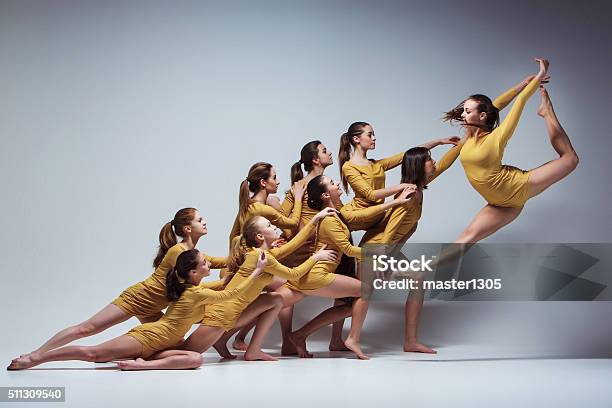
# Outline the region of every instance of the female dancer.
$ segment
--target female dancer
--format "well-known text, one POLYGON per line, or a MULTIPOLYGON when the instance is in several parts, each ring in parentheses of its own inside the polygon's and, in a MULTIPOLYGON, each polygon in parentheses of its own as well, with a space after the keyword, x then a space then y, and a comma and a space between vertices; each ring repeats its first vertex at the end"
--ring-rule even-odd
POLYGON ((259 162, 252 165, 246 179, 241 182, 239 196, 239 210, 230 234, 230 248, 235 237, 240 235, 242 227, 245 221, 255 216, 262 216, 278 227, 287 229, 296 230, 298 226, 302 207, 301 199, 305 189, 299 185, 292 186, 292 190, 294 195, 297 199, 293 208, 290 216, 286 216, 273 207, 267 204, 268 195, 276 193, 280 183, 277 179, 276 172, 274 168, 270 163, 259 162))
MULTIPOLYGON (((334 298, 342 298, 351 297, 356 298, 351 306, 352 317, 351 328, 345 345, 361 359, 369 359, 361 350, 359 342, 361 329, 367 312, 368 303, 360 298, 361 294, 361 284, 358 279, 334 273, 339 265, 340 260, 319 263, 313 267, 311 271, 298 279, 292 279, 276 291, 283 297, 285 308, 301 301, 306 295, 334 298)), ((352 245, 350 241, 350 232, 340 215, 324 219, 318 229, 317 247, 329 246, 338 250, 348 257, 361 259, 361 248, 352 245)), ((310 181, 307 188, 308 204, 312 209, 335 208, 340 201, 341 192, 339 186, 326 176, 320 175, 310 181)), ((294 342, 300 356, 309 357, 304 345, 294 342)), ((405 189, 395 201, 403 203, 408 200, 409 190, 405 189)))
POLYGON ((567 135, 558 121, 546 90, 541 86, 542 101, 537 113, 544 118, 551 144, 560 157, 531 170, 524 171, 514 167, 501 164, 504 150, 517 125, 526 102, 546 77, 549 63, 544 59, 536 59, 540 66, 539 71, 526 85, 522 83, 505 93, 494 102, 484 95, 472 95, 452 110, 446 113, 444 119, 448 121, 461 121, 467 132, 467 139, 460 153, 460 159, 468 179, 477 192, 481 194, 487 203, 458 238, 457 243, 472 243, 480 241, 511 222, 520 214, 526 201, 542 192, 571 173, 577 167, 579 159, 567 135), (515 96, 516 100, 509 113, 499 126, 499 110, 506 106, 515 96))
POLYGON ((210 262, 196 248, 181 252, 177 259, 175 268, 169 270, 166 277, 167 300, 171 302, 165 315, 157 321, 143 324, 116 338, 95 346, 68 346, 45 352, 35 356, 31 355, 15 359, 8 368, 9 370, 30 368, 43 363, 54 361, 79 360, 93 362, 103 362, 121 359, 137 359, 133 361, 118 361, 116 365, 123 370, 164 369, 188 369, 200 367, 202 361, 201 354, 189 351, 168 349, 179 344, 193 324, 202 318, 203 306, 210 303, 226 301, 236 297, 245 291, 261 273, 266 263, 265 253, 261 252, 256 266, 250 276, 234 288, 217 291, 207 288, 212 287, 220 288, 223 284, 222 280, 210 283, 205 286, 200 284, 201 280, 210 274, 210 262))
MULTIPOLYGON (((64 329, 57 333, 40 347, 29 354, 35 358, 40 358, 41 354, 69 343, 77 339, 94 335, 99 333, 134 316, 143 323, 156 321, 163 316, 162 310, 169 306, 166 297, 166 273, 175 266, 177 257, 184 251, 195 248, 200 237, 208 233, 206 223, 196 208, 183 208, 176 213, 173 219, 162 227, 159 236, 159 250, 153 262, 155 269, 152 275, 143 281, 131 286, 122 292, 119 297, 90 318, 79 324, 64 329), (177 243, 176 235, 183 238, 181 242, 177 243)), ((227 262, 226 258, 211 257, 204 255, 213 269, 224 268, 227 262)))
MULTIPOLYGON (((353 220, 353 214, 358 210, 382 203, 386 197, 393 196, 409 186, 403 183, 390 187, 385 187, 385 172, 400 165, 404 155, 404 151, 393 156, 379 160, 371 160, 367 158, 367 152, 376 148, 376 139, 373 128, 367 122, 355 122, 349 126, 348 131, 341 136, 340 143, 339 163, 343 186, 347 192, 349 184, 353 189, 355 193, 354 199, 348 204, 342 207, 341 213, 347 221, 350 230, 369 230, 375 227, 380 227, 387 224, 393 210, 364 221, 357 222, 353 220)), ((457 144, 459 139, 455 137, 435 141, 439 144, 457 144)), ((395 234, 394 231, 389 230, 387 234, 395 234)), ((430 144, 425 144, 424 147, 431 147, 430 144)))
POLYGON ((337 259, 335 251, 321 249, 302 264, 294 268, 289 268, 278 262, 304 243, 320 220, 335 211, 328 209, 320 212, 288 243, 278 248, 270 247, 276 239, 276 230, 269 220, 261 216, 256 216, 246 221, 241 235, 235 239, 228 267, 233 276, 226 289, 235 288, 247 278, 255 266, 259 250, 266 251, 268 262, 263 272, 244 294, 231 301, 207 307, 200 326, 186 341, 182 347, 187 350, 203 352, 213 345, 221 349, 220 340, 226 341, 234 333, 230 332, 223 336, 226 331, 237 329, 257 318, 256 330, 245 354, 245 360, 277 360, 261 350, 262 342, 277 316, 282 306, 282 299, 276 294, 261 294, 263 288, 271 282, 274 275, 284 279, 296 279, 308 272, 317 261, 333 261, 337 259), (271 307, 266 299, 274 299, 271 307))

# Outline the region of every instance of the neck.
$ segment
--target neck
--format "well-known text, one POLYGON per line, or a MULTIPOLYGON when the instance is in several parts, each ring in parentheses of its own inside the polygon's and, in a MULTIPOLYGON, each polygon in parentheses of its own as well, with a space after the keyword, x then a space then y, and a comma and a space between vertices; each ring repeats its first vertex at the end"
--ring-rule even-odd
POLYGON ((353 155, 353 157, 364 159, 367 159, 367 150, 364 150, 361 146, 357 145, 355 149, 353 155))
POLYGON ((251 199, 255 201, 264 204, 266 204, 267 199, 268 195, 267 191, 265 189, 261 189, 261 190, 254 194, 253 198, 251 199))
POLYGON ((270 249, 269 245, 264 241, 260 247, 258 249, 264 250, 265 251, 270 249))
POLYGON ((184 238, 181 242, 181 244, 189 250, 194 249, 197 244, 199 237, 188 235, 188 236, 184 238))
POLYGON ((305 178, 312 179, 324 173, 324 167, 319 165, 315 165, 313 169, 309 172, 305 178))

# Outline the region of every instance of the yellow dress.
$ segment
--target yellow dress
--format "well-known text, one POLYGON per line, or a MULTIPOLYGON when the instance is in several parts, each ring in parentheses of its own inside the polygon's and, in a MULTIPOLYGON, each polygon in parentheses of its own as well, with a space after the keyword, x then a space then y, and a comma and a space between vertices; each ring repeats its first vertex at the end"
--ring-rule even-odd
MULTIPOLYGON (((315 260, 311 257, 299 266, 292 268, 282 265, 279 261, 287 256, 306 241, 314 229, 313 224, 307 224, 295 237, 283 246, 266 251, 267 257, 267 263, 262 273, 253 280, 253 284, 239 296, 229 301, 210 305, 206 309, 201 324, 207 326, 223 328, 227 331, 233 328, 244 309, 260 295, 264 287, 272 281, 273 276, 277 276, 283 279, 296 279, 308 272, 315 264, 315 260)), ((245 257, 244 261, 225 288, 232 289, 240 285, 251 273, 256 266, 260 251, 252 247, 245 257)))
MULTIPOLYGON (((423 191, 419 191, 412 199, 405 204, 397 207, 388 212, 388 221, 381 223, 381 227, 367 231, 362 240, 362 244, 390 244, 400 242, 415 226, 421 217, 422 211, 423 195, 423 191)), ((452 165, 459 155, 463 146, 459 145, 452 148, 446 152, 436 165, 436 169, 429 179, 428 184, 434 180, 452 165)))
POLYGON ((126 335, 134 338, 142 344, 141 358, 147 358, 160 351, 176 346, 193 325, 202 319, 207 304, 229 301, 247 290, 252 283, 254 279, 246 279, 233 288, 218 291, 210 289, 212 287, 221 288, 223 284, 222 280, 215 281, 203 284, 188 287, 177 301, 170 304, 164 316, 157 321, 140 325, 130 330, 126 335))
POLYGON ((376 199, 373 191, 385 188, 385 172, 400 165, 404 155, 404 151, 393 156, 379 160, 371 160, 368 165, 362 166, 354 164, 349 161, 345 162, 342 167, 342 173, 346 178, 355 195, 352 201, 344 206, 341 211, 348 224, 349 230, 367 230, 379 224, 383 220, 384 213, 380 213, 371 219, 354 220, 351 212, 384 203, 384 199, 376 199))
MULTIPOLYGON (((317 237, 316 250, 320 249, 323 245, 327 245, 326 249, 332 249, 338 251, 347 256, 353 258, 361 259, 362 252, 361 248, 351 244, 350 239, 350 232, 347 226, 336 216, 328 216, 321 221, 318 230, 317 237)), ((319 262, 307 273, 298 279, 289 279, 285 286, 293 290, 302 291, 315 290, 327 286, 333 282, 336 276, 335 272, 340 262, 340 257, 336 262, 324 261, 319 262)))
MULTIPOLYGON (((184 246, 179 243, 169 249, 160 264, 155 270, 151 276, 144 280, 127 288, 111 303, 117 306, 129 315, 134 316, 142 320, 156 317, 164 309, 168 306, 168 301, 166 295, 166 273, 175 266, 177 258, 185 250, 184 246)), ((211 269, 219 269, 227 266, 227 258, 213 257, 204 255, 207 260, 211 262, 211 269)))
MULTIPOLYGON (((523 109, 530 96, 535 92, 539 84, 539 80, 533 79, 518 95, 510 111, 501 124, 491 132, 481 136, 468 138, 461 150, 460 159, 469 182, 476 190, 489 204, 504 207, 522 208, 529 197, 528 193, 529 171, 525 171, 512 166, 502 165, 502 161, 504 150, 516 127, 523 109)), ((509 103, 517 93, 511 89, 495 100, 494 105, 500 109, 509 103)))

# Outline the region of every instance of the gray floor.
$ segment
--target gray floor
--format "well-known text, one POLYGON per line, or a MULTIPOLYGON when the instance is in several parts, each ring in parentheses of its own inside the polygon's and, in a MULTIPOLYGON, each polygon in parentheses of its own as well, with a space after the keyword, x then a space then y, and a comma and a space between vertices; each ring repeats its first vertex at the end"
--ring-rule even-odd
MULTIPOLYGON (((214 353, 206 353, 204 366, 194 371, 118 372, 111 365, 74 362, 50 363, 29 371, 0 373, 0 386, 66 386, 67 402, 61 406, 215 406, 224 407, 261 405, 274 406, 389 406, 505 406, 612 407, 612 350, 610 346, 609 302, 516 302, 512 303, 472 302, 427 302, 420 337, 440 351, 434 356, 401 352, 402 326, 400 304, 375 304, 369 314, 363 340, 367 352, 371 353, 372 361, 360 361, 345 353, 325 352, 328 332, 317 334, 309 344, 316 358, 307 360, 288 358, 275 362, 220 361, 214 353)), ((15 342, 0 351, 3 363, 32 346, 15 342)), ((296 326, 305 320, 305 310, 311 311, 322 302, 313 299, 296 311, 296 326)), ((92 344, 123 332, 125 327, 121 326, 80 344, 92 344)), ((273 354, 278 353, 278 331, 274 329, 265 347, 273 354)))

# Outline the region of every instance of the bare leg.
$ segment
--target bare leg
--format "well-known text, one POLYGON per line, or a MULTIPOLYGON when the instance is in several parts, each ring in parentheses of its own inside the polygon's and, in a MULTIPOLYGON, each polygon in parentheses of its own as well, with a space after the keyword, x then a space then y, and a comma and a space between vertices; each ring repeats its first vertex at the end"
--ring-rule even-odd
POLYGON ((282 340, 281 351, 281 356, 289 356, 298 354, 298 351, 293 343, 289 337, 292 331, 292 323, 294 308, 293 304, 282 309, 279 314, 279 321, 281 329, 282 340))
MULTIPOLYGON (((345 319, 343 318, 339 320, 335 320, 332 325, 332 332, 330 342, 328 347, 329 351, 351 351, 345 346, 343 338, 342 340, 343 328, 345 319)), ((349 306, 343 301, 338 299, 334 299, 333 307, 340 306, 349 306)), ((350 310, 349 313, 350 316, 350 310)))
MULTIPOLYGON (((351 305, 341 301, 336 301, 333 306, 322 312, 300 329, 290 334, 289 337, 291 341, 296 347, 298 354, 301 358, 311 358, 313 355, 307 351, 306 344, 307 337, 321 328, 335 322, 343 322, 345 318, 351 316, 351 305)), ((339 343, 341 341, 342 351, 350 350, 345 346, 341 336, 342 327, 340 325, 339 343)))
POLYGON ((424 300, 423 279, 421 278, 418 282, 419 290, 411 290, 405 304, 405 338, 403 348, 404 352, 414 352, 429 353, 434 354, 438 352, 422 344, 417 341, 417 332, 424 300))
POLYGON ((22 357, 13 360, 11 364, 8 368, 10 370, 31 368, 40 364, 53 361, 81 360, 91 362, 104 362, 119 359, 134 358, 139 356, 142 352, 142 344, 135 339, 126 335, 121 336, 95 346, 66 346, 39 354, 32 354, 22 357))
POLYGON ((276 361, 277 359, 265 353, 261 350, 262 344, 265 337, 274 323, 279 314, 279 313, 283 306, 283 298, 279 295, 272 294, 275 303, 273 307, 260 314, 257 318, 255 329, 253 336, 244 356, 245 360, 250 361, 260 360, 267 361, 276 361))
POLYGON ((169 369, 194 369, 200 367, 203 361, 202 355, 199 353, 191 351, 179 350, 166 350, 153 355, 148 361, 138 357, 136 360, 125 360, 116 362, 117 366, 122 370, 146 370, 169 369))
POLYGON ((58 332, 37 349, 28 354, 34 354, 34 357, 40 359, 41 355, 46 352, 60 347, 78 339, 94 335, 124 321, 128 320, 131 316, 114 304, 109 304, 93 316, 85 321, 74 326, 69 327, 58 332))
POLYGON ((542 100, 537 112, 541 116, 545 119, 547 129, 551 144, 560 157, 530 171, 529 188, 529 198, 533 197, 541 193, 553 184, 568 176, 577 167, 579 160, 578 156, 573 148, 568 136, 562 127, 555 113, 549 96, 545 88, 542 85, 540 88, 542 100))
POLYGON ((505 207, 499 207, 488 204, 483 207, 456 241, 454 243, 475 243, 489 236, 514 220, 521 212, 523 208, 505 207))
POLYGON ((306 295, 311 295, 323 297, 341 298, 346 297, 353 297, 358 298, 353 302, 352 309, 351 327, 345 345, 357 355, 359 359, 370 359, 362 351, 360 345, 360 337, 361 329, 367 313, 368 306, 368 302, 360 298, 361 294, 361 282, 357 279, 348 277, 341 275, 337 275, 332 283, 326 287, 311 291, 306 291, 306 295))

